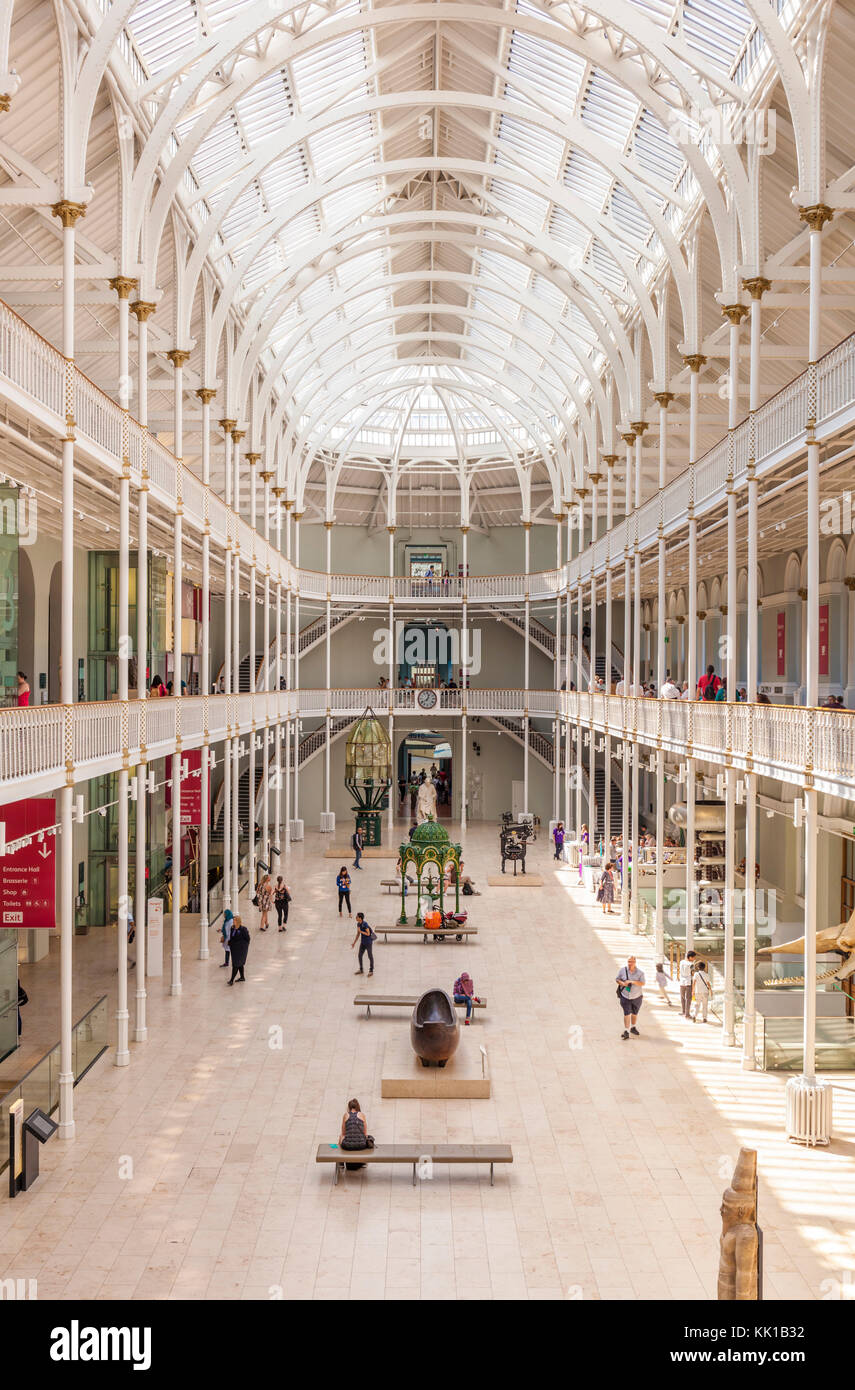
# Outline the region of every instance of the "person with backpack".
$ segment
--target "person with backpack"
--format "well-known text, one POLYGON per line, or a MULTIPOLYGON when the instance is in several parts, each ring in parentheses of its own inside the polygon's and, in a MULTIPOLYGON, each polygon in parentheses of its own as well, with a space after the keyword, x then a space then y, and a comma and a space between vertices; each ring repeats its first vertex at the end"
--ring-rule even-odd
POLYGON ((636 1023, 643 1000, 643 987, 646 982, 644 972, 637 968, 636 956, 630 956, 615 978, 617 987, 616 993, 624 1016, 624 1030, 621 1036, 625 1041, 631 1034, 636 1037, 640 1036, 636 1023))
POLYGON ((247 957, 250 940, 249 932, 239 917, 234 917, 229 938, 229 947, 231 955, 232 971, 228 984, 233 986, 236 976, 239 976, 240 982, 245 982, 244 969, 247 957))
POLYGON ((362 835, 358 824, 351 838, 351 842, 355 855, 353 868, 361 869, 360 861, 364 842, 362 835))
POLYGON ((350 894, 352 883, 346 866, 342 865, 336 880, 336 884, 338 892, 338 913, 342 916, 342 903, 346 902, 349 917, 352 917, 352 911, 350 894))
POLYGON ((480 1002, 479 998, 474 995, 474 983, 468 972, 463 971, 459 977, 455 980, 453 990, 453 997, 455 1004, 465 1004, 466 1008, 465 1026, 469 1026, 473 1007, 475 1002, 480 1002))
POLYGON ((356 916, 356 934, 352 945, 352 949, 359 941, 358 960, 358 968, 354 973, 363 974, 363 956, 367 953, 369 964, 368 976, 370 977, 374 974, 373 944, 377 937, 370 925, 366 920, 363 913, 358 912, 356 916))
POLYGON ((287 886, 282 876, 278 876, 274 892, 274 904, 277 912, 278 928, 280 932, 287 931, 288 910, 291 896, 287 886))

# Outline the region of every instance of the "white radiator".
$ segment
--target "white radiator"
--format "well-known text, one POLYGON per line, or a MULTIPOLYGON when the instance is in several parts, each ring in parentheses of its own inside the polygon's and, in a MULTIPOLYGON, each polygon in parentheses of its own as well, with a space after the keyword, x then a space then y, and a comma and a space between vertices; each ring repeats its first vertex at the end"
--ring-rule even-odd
POLYGON ((334 812, 320 812, 320 831, 323 833, 331 833, 335 831, 336 817, 334 812))
POLYGON ((787 1138, 810 1146, 826 1145, 830 1142, 832 1127, 832 1087, 818 1080, 810 1081, 803 1077, 795 1077, 788 1080, 786 1088, 787 1102, 787 1138))
POLYGON ((290 824, 290 837, 292 841, 302 841, 304 837, 304 823, 302 819, 291 819, 290 824))

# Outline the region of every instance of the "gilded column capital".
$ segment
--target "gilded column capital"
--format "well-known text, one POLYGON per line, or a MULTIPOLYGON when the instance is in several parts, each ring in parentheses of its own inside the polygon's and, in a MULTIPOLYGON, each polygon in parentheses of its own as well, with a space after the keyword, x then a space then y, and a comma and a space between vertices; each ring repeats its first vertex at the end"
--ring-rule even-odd
POLYGON ((216 389, 208 387, 200 387, 196 389, 195 393, 203 405, 208 405, 212 402, 216 395, 216 389))
POLYGON ((833 219, 835 210, 822 202, 799 208, 799 216, 801 221, 806 222, 811 231, 821 231, 826 223, 833 219))
POLYGON ((750 296, 754 300, 760 300, 765 292, 771 289, 771 281, 765 277, 759 275, 757 276, 743 278, 742 283, 743 288, 750 296))
POLYGON ((131 291, 134 290, 138 283, 136 278, 120 275, 108 279, 108 283, 110 288, 116 292, 120 300, 125 300, 129 299, 131 291))
POLYGON ((643 436, 644 432, 649 428, 649 423, 645 420, 640 420, 636 422, 631 422, 631 428, 635 436, 639 437, 643 436))
POLYGON ((750 311, 749 306, 737 303, 720 306, 722 315, 727 318, 730 324, 738 327, 750 311))
POLYGON ((155 312, 158 305, 154 302, 138 299, 130 302, 129 307, 130 311, 137 318, 138 322, 146 322, 155 312))
POLYGON ((182 368, 190 358, 190 350, 176 348, 172 348, 166 352, 166 356, 175 369, 182 368))
POLYGON ((246 435, 247 431, 234 428, 231 431, 233 442, 238 445, 246 435))
POLYGON ((74 227, 79 219, 86 215, 86 205, 81 203, 66 199, 62 199, 51 206, 51 213, 60 220, 64 228, 74 227))
POLYGON ((627 446, 632 447, 635 441, 635 433, 631 430, 627 431, 621 431, 621 438, 627 446))
POLYGON ((684 365, 693 373, 698 373, 708 360, 703 354, 696 353, 683 356, 684 365))
POLYGON ((667 409, 675 398, 675 393, 668 391, 664 391, 654 393, 654 399, 659 407, 663 409, 667 409))
POLYGON ((605 463, 608 468, 612 468, 619 460, 620 456, 617 454, 603 454, 601 457, 601 461, 605 463))
POLYGON ((388 534, 393 535, 396 533, 397 527, 394 525, 387 525, 386 529, 388 534))
POLYGON ((229 418, 222 418, 218 423, 223 432, 230 435, 237 423, 236 420, 229 418))
POLYGON ((325 529, 330 530, 334 528, 334 522, 330 520, 325 520, 323 523, 325 529))
POLYGON ((259 475, 262 481, 266 484, 268 484, 274 475, 271 471, 265 471, 261 471, 259 475))
POLYGON ((261 459, 261 454, 257 452, 247 452, 244 457, 247 463, 253 468, 261 459))

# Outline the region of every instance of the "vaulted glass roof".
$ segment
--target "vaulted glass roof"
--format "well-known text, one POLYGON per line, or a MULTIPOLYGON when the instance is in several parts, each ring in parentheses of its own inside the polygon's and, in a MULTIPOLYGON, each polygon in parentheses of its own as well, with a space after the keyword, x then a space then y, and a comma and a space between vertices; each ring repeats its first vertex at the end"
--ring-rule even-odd
POLYGON ((690 87, 722 102, 728 77, 737 72, 746 92, 764 45, 742 0, 631 0, 622 6, 567 7, 519 0, 511 11, 489 0, 480 14, 423 4, 424 17, 404 19, 383 0, 273 7, 260 0, 138 0, 126 32, 151 119, 179 105, 162 162, 182 161, 181 196, 192 224, 209 239, 212 264, 251 333, 265 370, 275 372, 294 447, 303 450, 385 439, 390 451, 416 447, 417 436, 457 458, 488 445, 502 449, 570 447, 581 402, 589 398, 617 341, 618 323, 630 324, 688 217, 699 184, 675 129, 690 129, 690 87))

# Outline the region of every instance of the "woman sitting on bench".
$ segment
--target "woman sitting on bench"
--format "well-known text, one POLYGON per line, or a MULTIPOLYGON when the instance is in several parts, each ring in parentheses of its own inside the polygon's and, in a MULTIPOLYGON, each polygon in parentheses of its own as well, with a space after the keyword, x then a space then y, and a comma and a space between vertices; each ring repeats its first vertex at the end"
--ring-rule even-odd
MULTIPOLYGON (((361 1150, 374 1147, 374 1138, 367 1133, 367 1119, 361 1110, 359 1101, 354 1098, 349 1101, 346 1113, 342 1118, 339 1146, 343 1150, 361 1150)), ((347 1163, 346 1167, 348 1171, 356 1171, 362 1168, 364 1164, 355 1164, 347 1163)))

